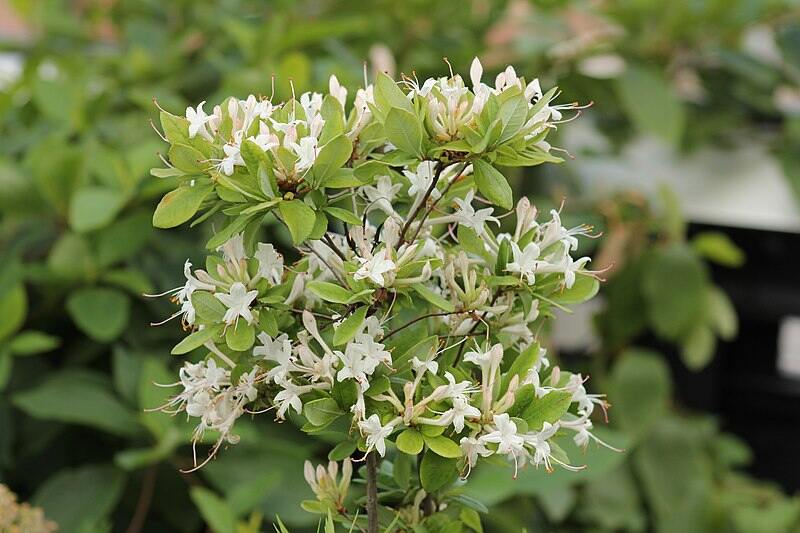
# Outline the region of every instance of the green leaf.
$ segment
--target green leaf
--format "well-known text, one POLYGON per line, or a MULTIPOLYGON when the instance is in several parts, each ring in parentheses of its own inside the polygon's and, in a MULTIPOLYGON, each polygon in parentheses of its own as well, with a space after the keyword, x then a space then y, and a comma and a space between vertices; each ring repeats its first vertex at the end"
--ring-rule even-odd
POLYGON ((451 484, 458 477, 457 460, 443 457, 429 450, 423 456, 420 466, 420 480, 423 488, 430 493, 435 492, 451 484))
POLYGON ((70 200, 69 218, 70 226, 76 231, 81 233, 104 227, 112 221, 123 206, 125 201, 125 195, 120 191, 106 187, 96 186, 88 186, 77 191, 70 200))
POLYGON ((551 296, 551 299, 557 303, 567 305, 572 305, 582 303, 594 297, 599 290, 599 281, 594 277, 590 275, 577 273, 575 281, 572 287, 556 293, 551 296))
POLYGON ((369 306, 364 305, 360 307, 342 322, 335 331, 333 339, 334 346, 340 346, 345 344, 351 340, 362 325, 364 323, 369 306))
POLYGON ((159 203, 153 216, 153 225, 159 228, 170 228, 175 227, 189 220, 195 215, 205 199, 213 188, 212 183, 204 183, 194 182, 194 185, 183 185, 165 195, 159 203))
POLYGON ((477 533, 483 533, 483 529, 482 527, 479 513, 475 510, 468 507, 463 507, 459 514, 459 519, 468 527, 477 533))
POLYGON ((170 144, 174 144, 181 143, 185 144, 189 143, 189 139, 188 128, 189 124, 187 119, 172 114, 165 111, 160 111, 160 122, 165 136, 170 144))
POLYGON ((206 161, 207 159, 201 152, 194 148, 184 144, 178 143, 171 146, 168 152, 171 164, 182 171, 192 174, 202 173, 211 165, 206 161))
POLYGON ((716 287, 709 287, 707 294, 707 312, 711 326, 716 334, 723 339, 729 341, 736 337, 738 330, 738 319, 735 308, 726 293, 716 287))
POLYGON ((418 118, 411 112, 396 108, 392 108, 387 115, 384 124, 385 133, 388 140, 395 146, 402 151, 422 159, 422 144, 423 136, 422 127, 418 118))
POLYGON ((290 201, 283 201, 278 204, 279 210, 282 218, 291 233, 293 244, 298 245, 305 241, 313 231, 315 225, 316 217, 314 210, 300 200, 295 199, 290 201))
POLYGON ((473 160, 474 177, 475 183, 480 193, 493 203, 504 209, 511 209, 513 205, 513 192, 506 179, 502 174, 489 163, 479 159, 473 160))
POLYGON ((227 503, 212 491, 201 486, 195 486, 190 491, 191 498, 200 511, 202 516, 205 521, 215 533, 236 533, 236 518, 233 511, 227 503))
POLYGON ((460 446, 452 440, 442 435, 436 436, 430 436, 424 435, 424 443, 436 454, 446 458, 456 458, 461 457, 462 453, 460 446))
POLYGON ((90 426, 117 435, 130 437, 138 435, 141 428, 132 412, 115 396, 104 377, 89 372, 77 371, 62 371, 53 375, 35 387, 15 394, 13 398, 14 405, 29 415, 36 418, 90 426))
POLYGON ((332 461, 341 461, 351 456, 357 448, 357 442, 345 440, 346 441, 339 442, 328 454, 328 459, 332 461))
POLYGON ((406 454, 413 455, 419 454, 422 450, 425 442, 421 433, 415 429, 409 428, 402 432, 397 436, 396 443, 397 448, 402 452, 406 454))
POLYGON ((707 284, 707 273, 704 264, 687 245, 673 245, 666 249, 655 252, 649 257, 642 274, 642 290, 647 302, 647 314, 653 328, 658 335, 667 340, 678 340, 688 333, 702 317, 705 304, 705 288, 707 284))
POLYGON ((511 240, 506 238, 501 240, 499 247, 495 264, 495 274, 498 276, 502 276, 506 273, 505 269, 509 261, 512 257, 511 240))
POLYGON ((331 398, 320 398, 307 403, 303 406, 303 414, 312 425, 319 426, 325 426, 343 414, 343 412, 335 400, 331 398))
POLYGON ((447 312, 454 312, 455 308, 454 304, 420 283, 416 283, 412 287, 415 291, 427 301, 439 308, 447 312))
POLYGON ((251 349, 255 341, 255 328, 244 320, 239 320, 233 325, 229 325, 226 329, 226 343, 231 350, 242 352, 251 349))
POLYGON ((563 417, 567 412, 571 403, 572 393, 565 391, 552 391, 541 398, 535 399, 522 413, 520 418, 524 419, 532 430, 540 431, 544 423, 554 423, 563 417))
POLYGON ((329 282, 311 281, 306 286, 307 289, 322 299, 329 302, 344 304, 348 303, 353 294, 348 290, 342 287, 329 282))
POLYGON ((223 325, 219 324, 214 326, 209 326, 201 330, 195 332, 185 338, 170 351, 174 355, 181 355, 189 352, 201 346, 207 341, 215 338, 222 331, 223 325))
POLYGON ((84 288, 73 292, 67 300, 66 307, 72 319, 81 330, 93 339, 99 342, 109 342, 117 338, 123 331, 128 323, 130 311, 130 300, 124 293, 116 289, 102 288, 84 288))
POLYGON ((214 297, 210 291, 193 291, 190 298, 196 314, 196 318, 202 323, 213 324, 221 322, 226 311, 226 307, 221 301, 214 297))
POLYGON ((502 378, 501 393, 502 395, 508 388, 509 383, 514 376, 518 376, 520 381, 526 377, 529 371, 534 365, 540 357, 541 348, 539 342, 533 342, 514 359, 509 369, 502 378))
POLYGON ((628 65, 624 73, 616 79, 616 90, 622 106, 633 123, 641 132, 654 135, 674 145, 678 145, 682 137, 686 120, 686 111, 679 98, 675 93, 669 81, 656 69, 637 65, 628 65))
POLYGON ((60 339, 56 337, 43 332, 31 330, 27 330, 20 333, 10 340, 8 347, 12 354, 17 355, 31 355, 51 351, 60 346, 60 339))
POLYGON ((691 370, 698 371, 705 367, 713 358, 716 346, 716 340, 710 326, 700 323, 692 330, 682 343, 681 350, 681 358, 685 365, 691 370))
POLYGON ((714 231, 707 231, 699 233, 693 238, 691 243, 692 247, 698 254, 706 259, 727 267, 739 267, 745 263, 745 254, 725 233, 714 231))
POLYGON ((666 409, 671 393, 670 372, 663 359, 656 353, 639 349, 627 351, 620 356, 612 369, 608 394, 609 400, 614 406, 614 418, 624 430, 634 437, 640 437, 646 435, 662 416, 666 409))
POLYGON ((361 226, 362 222, 354 213, 348 210, 340 208, 334 207, 327 207, 323 209, 325 212, 342 221, 350 225, 355 226, 361 226))
POLYGON ((414 111, 411 101, 406 96, 393 79, 384 72, 378 73, 375 85, 375 101, 378 106, 385 114, 389 112, 391 108, 396 108, 410 112, 414 111))
POLYGON ((351 157, 353 150, 352 142, 344 135, 339 135, 321 147, 313 165, 313 172, 318 184, 325 185, 326 180, 334 176, 340 168, 344 166, 351 157))
POLYGON ((526 121, 529 107, 528 100, 520 90, 519 94, 508 99, 501 105, 497 117, 501 120, 502 126, 499 137, 497 142, 503 143, 509 140, 517 134, 524 125, 526 121))
POLYGON ((72 469, 61 470, 50 477, 38 489, 33 499, 32 503, 43 508, 46 518, 57 523, 61 533, 105 531, 104 524, 108 521, 113 510, 122 495, 125 483, 125 476, 121 471, 111 466, 99 465, 87 465, 72 469))
POLYGON ((28 304, 27 294, 23 285, 21 283, 15 285, 4 293, 0 298, 0 340, 1 340, 13 333, 22 325, 27 314, 28 304))

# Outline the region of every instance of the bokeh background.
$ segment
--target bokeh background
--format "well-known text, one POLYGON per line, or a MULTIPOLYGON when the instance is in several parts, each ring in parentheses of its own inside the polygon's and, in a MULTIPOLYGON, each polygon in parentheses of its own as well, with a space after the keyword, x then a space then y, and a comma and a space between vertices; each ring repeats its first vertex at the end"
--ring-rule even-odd
POLYGON ((158 116, 153 101, 176 114, 204 99, 214 103, 229 95, 270 94, 273 73, 277 98, 287 97, 290 77, 298 90, 326 90, 329 73, 353 87, 378 70, 422 76, 447 74, 444 57, 464 75, 474 55, 492 72, 514 63, 519 74, 562 87, 561 101, 594 102, 579 119, 560 128, 557 140, 575 159, 510 177, 518 195, 527 194, 544 210, 567 200, 564 217, 591 221, 604 236, 585 245, 596 268, 610 267, 598 303, 579 308, 546 334, 552 355, 591 375, 590 387, 608 391, 613 408, 602 435, 626 446, 621 455, 590 447, 583 473, 526 471, 513 481, 508 470, 482 468, 473 474, 466 492, 485 508, 484 531, 800 532, 800 462, 797 457, 800 416, 800 311, 800 286, 796 272, 800 237, 800 7, 791 0, 634 0, 290 1, 218 0, 0 0, 0 482, 43 510, 64 532, 269 531, 276 514, 294 531, 315 531, 318 522, 298 507, 310 495, 301 474, 304 459, 323 460, 327 446, 265 416, 243 424, 241 443, 195 474, 179 474, 192 458, 183 421, 143 410, 161 405, 167 392, 151 385, 173 381, 178 361, 168 351, 182 336, 177 323, 154 328, 149 323, 174 311, 168 302, 141 296, 179 286, 186 257, 200 263, 208 227, 154 230, 150 221, 154 204, 174 183, 148 175, 164 147, 149 123, 158 116))

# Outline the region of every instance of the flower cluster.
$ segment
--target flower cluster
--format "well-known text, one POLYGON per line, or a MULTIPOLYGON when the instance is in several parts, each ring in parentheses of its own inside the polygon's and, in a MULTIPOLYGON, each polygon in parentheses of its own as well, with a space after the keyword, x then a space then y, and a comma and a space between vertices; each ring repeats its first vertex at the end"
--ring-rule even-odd
MULTIPOLYGON (((290 420, 310 434, 336 435, 340 441, 330 459, 345 460, 340 483, 334 462, 328 469, 306 466, 306 477, 320 501, 341 516, 348 516, 346 497, 352 472, 349 457, 417 457, 421 491, 435 494, 475 467, 480 457, 507 456, 517 469, 529 463, 550 470, 556 465, 575 470, 558 441, 571 437, 576 445, 605 444, 591 432, 594 406, 607 407, 602 395, 587 394, 583 377, 552 366, 536 335, 555 310, 591 298, 598 290, 597 274, 586 269, 589 258, 577 256, 579 238, 591 235, 589 226, 564 227, 557 209, 543 222, 526 197, 513 206, 511 189, 495 165, 528 166, 555 160, 544 137, 561 121, 565 106, 550 105, 556 90, 543 94, 536 80, 527 84, 509 67, 497 77, 494 88, 481 82, 482 68, 476 59, 471 70, 471 90, 458 75, 434 80, 394 82, 385 75, 359 92, 347 113, 347 92, 332 76, 329 94, 308 93, 282 105, 263 99, 229 99, 207 116, 202 105, 187 109, 186 119, 161 112, 172 165, 153 174, 183 176, 183 182, 156 210, 155 222, 165 227, 182 223, 204 209, 201 219, 222 212, 229 220, 209 241, 210 255, 203 270, 185 266, 186 284, 168 292, 180 307, 175 314, 191 332, 172 353, 199 353, 201 362, 185 364, 175 385, 184 388, 163 409, 197 418, 196 441, 209 429, 219 435, 210 458, 224 442, 235 443, 234 422, 245 413, 273 412, 278 420, 290 420), (259 227, 268 215, 286 226, 295 248, 284 257, 272 244, 259 242, 259 227), (493 205, 517 218, 511 227, 493 205)), ((418 508, 403 514, 423 521, 418 508)))

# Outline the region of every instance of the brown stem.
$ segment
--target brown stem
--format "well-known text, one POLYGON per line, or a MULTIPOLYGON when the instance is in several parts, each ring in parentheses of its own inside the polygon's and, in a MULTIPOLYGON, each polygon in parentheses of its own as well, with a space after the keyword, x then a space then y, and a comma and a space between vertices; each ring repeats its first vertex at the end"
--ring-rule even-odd
POLYGON ((437 185, 444 167, 443 163, 439 162, 437 164, 437 169, 432 181, 420 203, 416 207, 414 211, 410 213, 400 233, 400 236, 397 247, 399 248, 402 244, 406 242, 405 236, 411 224, 426 203, 433 191, 437 185))
POLYGON ((460 313, 460 311, 455 311, 453 312, 441 312, 431 313, 418 317, 403 325, 391 331, 383 337, 383 340, 387 339, 393 335, 414 324, 422 320, 433 317, 443 316, 447 316, 460 313))
POLYGON ((468 164, 469 163, 465 161, 462 166, 453 179, 449 181, 439 197, 430 204, 424 213, 419 223, 413 236, 408 240, 411 242, 415 241, 423 226, 425 221, 442 198, 446 196, 453 184, 458 181, 468 164))
POLYGON ((144 525, 146 519, 152 502, 153 493, 155 488, 156 474, 156 467, 155 465, 148 468, 144 473, 138 501, 132 518, 125 533, 139 533, 144 525))
POLYGON ((367 476, 367 506, 368 526, 367 533, 378 533, 378 513, 377 490, 377 456, 375 450, 367 454, 366 462, 367 476))

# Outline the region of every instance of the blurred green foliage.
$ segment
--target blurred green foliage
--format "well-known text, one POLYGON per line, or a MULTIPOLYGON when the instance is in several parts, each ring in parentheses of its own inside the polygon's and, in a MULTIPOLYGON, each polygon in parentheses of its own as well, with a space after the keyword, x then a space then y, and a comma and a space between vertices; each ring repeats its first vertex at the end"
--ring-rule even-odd
MULTIPOLYGON (((477 53, 491 69, 512 61, 523 72, 558 81, 569 98, 595 102, 592 121, 617 147, 637 134, 650 134, 685 150, 708 144, 764 143, 779 157, 795 190, 800 190, 800 24, 790 2, 749 0, 676 2, 490 1, 449 2, 253 1, 15 1, 22 37, 0 41, 0 419, 0 480, 44 509, 66 531, 146 530, 199 531, 204 521, 216 529, 252 531, 278 514, 290 528, 312 526, 296 503, 311 495, 301 478, 302 461, 319 450, 287 425, 251 424, 242 431, 242 443, 196 474, 178 474, 192 460, 184 421, 142 411, 162 404, 169 392, 151 386, 171 379, 169 349, 180 337, 176 324, 151 329, 148 318, 172 313, 169 304, 140 296, 177 286, 183 262, 204 248, 196 233, 152 230, 150 218, 155 202, 176 183, 147 177, 163 147, 148 121, 158 116, 152 101, 177 114, 189 103, 251 93, 272 94, 270 75, 276 75, 275 92, 281 99, 290 94, 289 77, 300 91, 324 86, 331 72, 349 86, 362 80, 365 59, 372 68, 425 75, 440 70, 443 56, 462 72, 477 53)), ((476 471, 469 491, 494 511, 482 517, 487 531, 553 528, 610 531, 787 531, 798 524, 800 503, 737 472, 749 460, 747 448, 706 418, 673 414, 669 371, 659 355, 630 348, 647 332, 680 346, 686 366, 700 369, 713 355, 716 339, 735 336, 735 314, 708 278, 705 259, 736 266, 741 254, 719 235, 707 234, 686 242, 682 219, 666 197, 658 217, 623 198, 614 198, 611 208, 585 203, 611 236, 623 234, 622 245, 598 248, 620 265, 604 290, 609 306, 596 320, 602 341, 593 377, 610 390, 615 439, 625 440, 625 455, 591 449, 593 471, 574 475, 525 472, 513 483, 504 469, 476 471), (673 269, 685 272, 679 292, 663 291, 673 269)))

